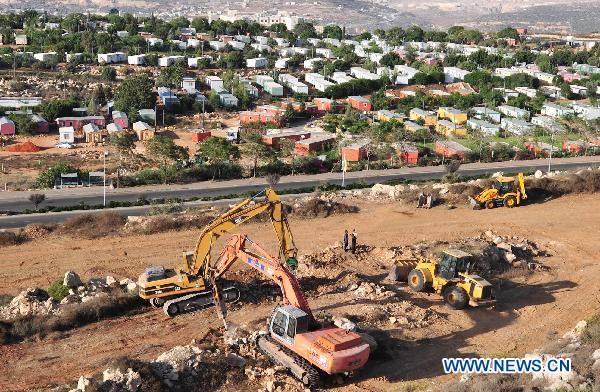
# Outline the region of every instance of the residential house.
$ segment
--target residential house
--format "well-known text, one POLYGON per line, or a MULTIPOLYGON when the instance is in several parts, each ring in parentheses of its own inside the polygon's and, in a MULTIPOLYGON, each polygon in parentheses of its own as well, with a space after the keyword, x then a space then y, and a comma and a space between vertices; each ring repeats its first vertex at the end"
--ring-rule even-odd
POLYGON ((100 130, 97 125, 91 123, 83 126, 83 132, 85 137, 85 141, 88 143, 98 143, 102 142, 102 134, 100 130))
POLYGON ((28 44, 28 40, 26 35, 24 34, 16 34, 16 32, 14 36, 15 40, 15 44, 21 46, 25 46, 28 44))
POLYGON ((418 69, 411 67, 407 65, 397 65, 393 67, 396 74, 396 84, 409 85, 412 81, 412 80, 419 71, 418 69))
POLYGON ((60 127, 59 130, 59 143, 74 143, 75 141, 75 129, 71 126, 67 126, 69 127, 60 127))
POLYGON ((370 111, 371 109, 371 104, 370 100, 364 97, 360 96, 349 96, 348 98, 348 102, 352 108, 363 111, 370 111))
POLYGON ((547 143, 539 141, 535 142, 528 142, 524 143, 526 149, 533 153, 537 156, 540 155, 544 156, 548 156, 551 152, 554 153, 558 151, 558 148, 547 143))
POLYGON ((553 130, 557 130, 561 127, 557 122, 555 118, 547 116, 542 115, 539 115, 532 117, 531 122, 532 124, 548 129, 553 130))
POLYGON ((405 130, 409 131, 414 133, 420 130, 422 130, 429 129, 417 123, 410 121, 404 121, 404 126, 405 130))
POLYGON ((216 90, 222 88, 223 88, 223 81, 220 77, 212 75, 209 75, 205 77, 205 84, 209 86, 212 90, 216 90))
POLYGON ((306 139, 310 138, 311 132, 302 130, 301 131, 295 130, 267 130, 267 132, 262 138, 263 143, 272 147, 275 149, 279 150, 281 147, 282 140, 291 140, 295 142, 306 139))
POLYGON ((106 125, 106 119, 102 116, 84 116, 80 117, 60 117, 56 119, 57 127, 67 127, 72 126, 76 130, 82 129, 84 125, 92 123, 96 125, 100 128, 104 128, 106 125))
POLYGON ((145 54, 141 54, 137 55, 127 56, 128 64, 131 65, 137 65, 137 66, 146 64, 145 63, 145 54))
POLYGON ((119 125, 122 129, 126 129, 129 128, 128 119, 128 117, 126 113, 118 111, 113 111, 112 113, 112 117, 113 123, 119 125))
POLYGON ((312 153, 316 153, 321 152, 329 148, 334 144, 335 140, 335 135, 329 134, 321 133, 319 134, 312 134, 309 138, 298 141, 295 144, 295 152, 297 155, 306 156, 310 155, 312 153))
POLYGON ((114 53, 110 53, 98 54, 97 59, 99 64, 111 64, 122 63, 126 61, 127 61, 127 56, 125 53, 121 52, 112 52, 114 53))
POLYGON ((385 110, 381 110, 377 111, 377 120, 381 122, 388 122, 394 120, 400 122, 404 120, 405 116, 401 114, 393 112, 389 110, 383 109, 385 110))
POLYGON ((494 124, 485 120, 473 118, 467 121, 467 124, 471 129, 480 131, 487 135, 491 135, 491 136, 495 135, 500 131, 500 127, 498 124, 494 124))
POLYGON ((308 94, 308 86, 300 81, 295 77, 291 75, 287 74, 280 74, 278 79, 281 84, 285 86, 291 90, 295 93, 300 94, 308 94))
POLYGON ((154 109, 142 109, 138 111, 138 115, 140 119, 144 122, 156 123, 156 113, 154 109))
POLYGON ((315 52, 317 56, 319 56, 327 59, 331 59, 335 58, 335 57, 332 50, 327 48, 316 48, 315 52))
POLYGON ((532 123, 518 118, 503 118, 500 125, 503 130, 513 133, 517 135, 523 135, 532 131, 536 127, 532 123))
POLYGON ((472 152, 469 148, 462 145, 454 141, 444 140, 440 140, 435 142, 434 148, 435 152, 447 158, 454 158, 465 159, 466 155, 472 152))
POLYGON ((273 96, 283 96, 283 86, 273 81, 269 81, 264 84, 264 91, 268 93, 273 96))
POLYGON ((238 99, 232 94, 225 90, 218 92, 218 93, 221 104, 226 108, 233 108, 238 106, 238 99))
POLYGON ((249 68, 264 68, 268 66, 268 58, 259 57, 257 58, 251 58, 246 60, 246 67, 249 68))
POLYGON ((535 98, 537 94, 537 90, 532 88, 526 87, 515 87, 515 89, 514 90, 520 94, 524 95, 530 98, 535 98))
POLYGON ((7 117, 0 117, 0 135, 3 136, 14 136, 16 132, 16 130, 15 123, 7 117))
POLYGON ((138 140, 143 141, 149 140, 155 137, 155 130, 146 123, 142 121, 138 121, 138 122, 133 123, 132 127, 138 138, 138 140))
POLYGON ((323 92, 329 87, 334 85, 334 83, 327 81, 324 76, 317 73, 307 73, 303 76, 305 77, 305 81, 313 86, 316 90, 323 92))
POLYGON ((568 152, 574 154, 582 154, 587 149, 588 145, 588 143, 582 140, 564 140, 563 142, 562 149, 563 151, 568 152))
POLYGON ((497 108, 499 112, 505 115, 506 116, 524 120, 529 120, 530 116, 530 112, 526 110, 517 107, 506 105, 502 105, 497 108))
POLYGON ((567 115, 574 115, 575 111, 571 108, 548 102, 547 102, 542 105, 541 113, 548 116, 558 118, 563 117, 567 115))
POLYGON ((402 143, 398 142, 393 144, 393 146, 401 162, 410 165, 418 165, 418 159, 419 153, 418 149, 415 145, 407 143, 402 143))
POLYGON ((162 46, 164 42, 162 39, 155 37, 149 37, 145 39, 147 40, 146 41, 150 47, 158 47, 162 46))
POLYGON ((352 162, 356 162, 367 158, 369 154, 369 148, 371 141, 366 139, 356 141, 346 146, 342 146, 342 158, 346 160, 352 162))
POLYGON ((473 112, 473 116, 478 119, 486 120, 496 124, 500 123, 501 119, 501 113, 486 107, 475 107, 470 110, 473 112))
POLYGON ((577 102, 573 102, 572 107, 575 113, 580 117, 587 121, 591 121, 600 118, 600 108, 598 107, 585 104, 577 102))
POLYGON ((37 134, 47 134, 49 131, 49 123, 42 117, 36 114, 33 114, 28 117, 30 117, 30 121, 35 124, 37 134))
POLYGON ((285 69, 288 67, 288 63, 290 59, 291 58, 285 57, 284 58, 280 58, 275 61, 274 67, 277 69, 285 69))
POLYGON ((464 80, 465 76, 469 74, 471 72, 455 67, 443 67, 444 79, 444 81, 446 84, 464 80))
POLYGON ((466 137, 467 131, 465 127, 461 125, 445 119, 440 119, 435 126, 436 132, 447 137, 455 136, 462 137, 466 137))
POLYGON ((456 124, 462 124, 466 123, 468 117, 466 112, 463 112, 454 108, 444 107, 440 107, 438 110, 438 117, 447 119, 456 124))
POLYGON ((38 53, 34 54, 34 59, 35 59, 41 62, 45 62, 56 61, 58 60, 57 53, 55 52, 47 52, 45 53, 38 53))
POLYGON ((419 108, 414 108, 410 110, 409 115, 410 120, 415 121, 421 120, 427 126, 434 126, 437 122, 437 116, 435 112, 429 111, 424 110, 419 108))
POLYGON ((229 46, 234 50, 241 51, 245 49, 246 43, 237 41, 231 41, 226 44, 229 46))
POLYGON ((334 72, 330 78, 330 79, 339 84, 340 83, 345 83, 355 79, 344 72, 342 71, 337 71, 335 72, 334 72))
POLYGON ((197 92, 197 79, 194 77, 184 77, 183 76, 181 85, 182 89, 189 93, 193 93, 197 92))
POLYGON ((329 112, 335 109, 337 109, 336 110, 344 108, 342 104, 328 98, 324 98, 323 97, 319 98, 314 98, 313 102, 316 106, 316 109, 321 112, 329 112))
POLYGON ((166 108, 170 108, 173 105, 179 104, 179 99, 171 89, 166 87, 159 87, 158 90, 158 94, 159 98, 163 104, 166 108))
POLYGON ((588 95, 588 91, 587 87, 571 84, 570 87, 572 93, 581 97, 585 97, 588 95))
POLYGON ((209 47, 215 51, 218 51, 224 49, 227 45, 226 43, 219 41, 209 41, 209 47))
POLYGON ((109 134, 115 133, 119 133, 123 132, 123 127, 120 125, 115 123, 111 123, 106 126, 106 129, 109 134))
POLYGON ((380 76, 360 67, 351 67, 350 70, 350 75, 356 77, 354 78, 360 79, 379 80, 380 76))
POLYGON ((185 56, 167 56, 163 57, 160 57, 158 63, 159 67, 167 67, 175 64, 181 61, 183 62, 185 60, 185 56))
POLYGON ((312 58, 310 59, 306 59, 303 63, 303 67, 306 69, 314 69, 316 66, 316 64, 322 63, 323 59, 321 58, 312 58))
POLYGON ((267 75, 256 75, 255 80, 256 83, 264 89, 266 83, 270 82, 274 82, 274 80, 271 76, 267 75))

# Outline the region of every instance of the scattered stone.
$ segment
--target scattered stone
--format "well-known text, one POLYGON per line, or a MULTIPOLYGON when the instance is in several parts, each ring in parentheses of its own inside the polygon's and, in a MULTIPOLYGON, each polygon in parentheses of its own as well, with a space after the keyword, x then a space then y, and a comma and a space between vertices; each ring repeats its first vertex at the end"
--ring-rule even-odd
POLYGON ((107 276, 105 282, 107 286, 111 286, 116 285, 116 279, 112 276, 108 275, 110 276, 107 276))
POLYGON ((103 381, 105 382, 109 381, 115 384, 122 389, 121 390, 132 392, 136 392, 141 385, 142 381, 140 374, 134 371, 129 367, 124 374, 120 369, 116 368, 107 368, 103 373, 103 381))
POLYGON ((59 308, 57 302, 48 296, 47 292, 38 288, 28 288, 12 299, 10 303, 0 309, 0 318, 10 320, 21 316, 34 315, 48 315, 58 313, 59 308))
POLYGON ((540 179, 544 176, 542 171, 541 170, 537 170, 534 174, 534 176, 536 179, 540 179))
POLYGON ((239 367, 244 367, 247 361, 246 359, 234 353, 229 353, 226 358, 227 362, 230 366, 239 367))
POLYGON ((83 285, 81 279, 77 273, 72 271, 69 271, 65 273, 65 274, 63 282, 64 285, 71 288, 76 288, 83 285))
POLYGON ((333 320, 334 325, 335 325, 340 328, 345 329, 349 331, 355 331, 356 329, 356 324, 348 319, 343 317, 334 317, 333 320))

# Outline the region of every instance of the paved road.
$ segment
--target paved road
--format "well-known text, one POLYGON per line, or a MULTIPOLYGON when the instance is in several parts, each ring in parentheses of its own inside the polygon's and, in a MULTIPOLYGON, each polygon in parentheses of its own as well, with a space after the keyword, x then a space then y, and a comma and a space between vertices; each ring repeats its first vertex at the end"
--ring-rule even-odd
MULTIPOLYGON (((134 201, 141 196, 148 198, 183 198, 217 196, 259 191, 264 188, 266 181, 262 178, 214 182, 201 182, 182 185, 162 185, 131 188, 111 189, 107 190, 107 201, 134 201)), ((375 170, 346 173, 346 185, 360 181, 370 184, 403 179, 412 180, 425 180, 439 178, 445 174, 444 168, 439 166, 394 169, 390 170, 375 170)), ((513 173, 520 171, 548 170, 548 159, 516 161, 493 163, 476 163, 462 165, 458 173, 466 176, 489 175, 498 171, 513 173)), ((103 199, 102 187, 55 190, 44 191, 48 200, 43 205, 66 206, 84 203, 90 205, 101 204, 103 199)), ((326 173, 317 175, 283 176, 276 189, 295 189, 315 186, 325 182, 342 184, 341 173, 326 173)), ((82 211, 74 212, 40 214, 18 215, 0 217, 0 228, 22 227, 30 223, 54 222, 63 220, 82 211)), ((0 192, 0 210, 21 211, 32 208, 32 204, 27 200, 31 192, 0 192)), ((552 170, 567 170, 600 166, 600 157, 554 158, 552 164, 552 170)), ((115 210, 128 215, 141 215, 146 213, 148 207, 128 207, 115 210)))

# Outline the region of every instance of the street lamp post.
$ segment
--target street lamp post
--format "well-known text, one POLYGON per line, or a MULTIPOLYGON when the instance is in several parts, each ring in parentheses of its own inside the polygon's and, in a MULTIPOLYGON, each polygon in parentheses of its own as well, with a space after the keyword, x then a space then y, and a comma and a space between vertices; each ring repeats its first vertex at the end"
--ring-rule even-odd
POLYGON ((552 154, 554 146, 553 147, 553 143, 554 133, 552 129, 551 132, 551 142, 549 155, 548 168, 548 173, 550 173, 551 169, 552 154))
POLYGON ((106 157, 108 156, 108 152, 106 151, 104 151, 103 156, 103 206, 106 207, 106 157))

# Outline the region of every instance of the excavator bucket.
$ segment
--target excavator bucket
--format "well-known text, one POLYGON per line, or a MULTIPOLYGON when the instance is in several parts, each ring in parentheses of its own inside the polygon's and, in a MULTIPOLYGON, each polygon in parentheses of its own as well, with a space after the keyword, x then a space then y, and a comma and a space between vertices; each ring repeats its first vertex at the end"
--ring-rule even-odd
POLYGON ((480 204, 476 201, 473 197, 469 196, 469 201, 474 210, 477 210, 481 208, 480 204))

